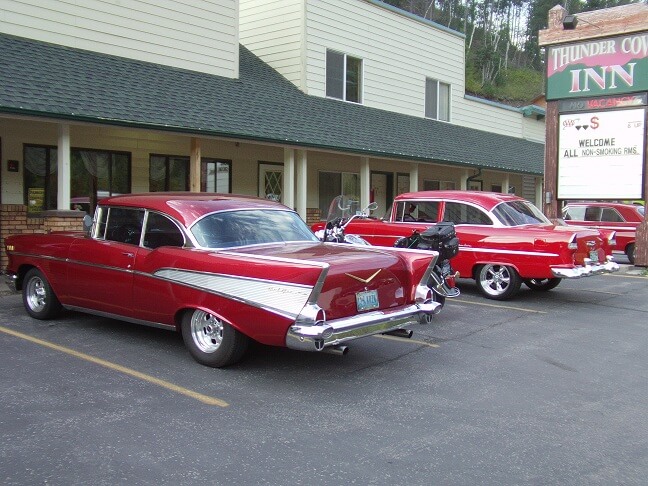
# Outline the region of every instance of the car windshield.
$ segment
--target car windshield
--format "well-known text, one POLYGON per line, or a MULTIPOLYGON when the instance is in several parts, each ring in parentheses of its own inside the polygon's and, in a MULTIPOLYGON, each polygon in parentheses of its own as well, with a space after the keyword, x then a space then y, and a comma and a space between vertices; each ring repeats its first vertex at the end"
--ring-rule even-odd
POLYGON ((529 224, 542 224, 551 223, 540 211, 539 209, 529 202, 517 200, 508 202, 501 203, 494 208, 492 212, 497 219, 503 224, 507 226, 515 226, 529 224))
POLYGON ((225 211, 209 214, 201 219, 191 227, 191 231, 200 246, 207 248, 225 248, 256 244, 295 241, 319 241, 299 216, 295 212, 279 210, 255 209, 251 210, 225 211))

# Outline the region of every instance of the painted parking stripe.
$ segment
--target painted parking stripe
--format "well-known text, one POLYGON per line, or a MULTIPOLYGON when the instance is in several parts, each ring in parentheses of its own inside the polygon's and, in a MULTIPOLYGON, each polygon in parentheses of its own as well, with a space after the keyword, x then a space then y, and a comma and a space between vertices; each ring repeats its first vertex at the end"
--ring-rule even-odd
POLYGON ((620 274, 616 273, 612 273, 610 274, 604 274, 604 276, 609 277, 616 277, 641 279, 645 279, 648 278, 648 275, 630 275, 622 273, 620 274))
POLYGON ((545 314, 548 312, 537 310, 517 307, 505 305, 485 303, 486 302, 476 302, 453 298, 451 302, 455 302, 467 304, 484 306, 504 309, 521 311, 524 312, 543 314, 545 314))
POLYGON ((0 331, 5 333, 31 342, 99 365, 156 385, 197 400, 209 405, 224 407, 229 407, 228 403, 222 400, 216 398, 201 394, 174 384, 117 364, 62 346, 46 341, 0 326, 0 331))

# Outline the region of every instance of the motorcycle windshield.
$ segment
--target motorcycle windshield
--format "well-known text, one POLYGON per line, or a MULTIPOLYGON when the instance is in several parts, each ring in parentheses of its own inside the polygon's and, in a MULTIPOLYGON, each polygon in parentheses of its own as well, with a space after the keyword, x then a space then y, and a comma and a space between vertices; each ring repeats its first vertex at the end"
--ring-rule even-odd
POLYGON ((330 228, 334 226, 339 226, 343 224, 352 216, 361 213, 359 201, 348 196, 340 195, 333 199, 330 205, 326 221, 326 227, 330 228))

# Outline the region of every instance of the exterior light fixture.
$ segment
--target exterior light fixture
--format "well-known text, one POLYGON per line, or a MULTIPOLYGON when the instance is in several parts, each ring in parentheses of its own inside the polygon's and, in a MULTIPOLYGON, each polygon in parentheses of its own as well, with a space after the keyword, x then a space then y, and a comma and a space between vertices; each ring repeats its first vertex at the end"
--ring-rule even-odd
POLYGON ((563 29, 566 30, 571 30, 575 29, 578 22, 577 16, 573 14, 567 14, 563 19, 563 29))

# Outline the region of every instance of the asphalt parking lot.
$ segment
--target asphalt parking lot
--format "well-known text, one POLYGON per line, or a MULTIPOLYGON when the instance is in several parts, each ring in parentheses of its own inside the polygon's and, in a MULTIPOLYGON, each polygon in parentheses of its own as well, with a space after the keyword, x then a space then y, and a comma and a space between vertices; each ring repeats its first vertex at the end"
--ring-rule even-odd
POLYGON ((19 294, 0 294, 0 387, 0 483, 7 485, 72 484, 255 484, 465 485, 486 484, 645 484, 648 470, 648 276, 626 264, 621 273, 563 282, 556 289, 542 294, 524 289, 514 301, 498 302, 483 299, 471 281, 460 281, 463 295, 447 304, 431 326, 416 326, 413 338, 371 337, 351 343, 346 357, 256 346, 244 362, 221 370, 198 365, 187 353, 178 334, 70 312, 55 321, 36 321, 25 315, 19 294))

